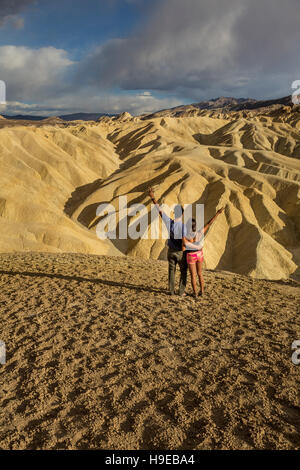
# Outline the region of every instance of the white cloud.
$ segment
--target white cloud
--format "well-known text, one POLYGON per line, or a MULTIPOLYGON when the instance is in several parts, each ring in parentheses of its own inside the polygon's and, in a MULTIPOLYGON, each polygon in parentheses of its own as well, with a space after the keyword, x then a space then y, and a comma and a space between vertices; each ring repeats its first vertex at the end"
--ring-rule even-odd
POLYGON ((0 110, 1 114, 29 114, 52 115, 80 112, 90 112, 119 113, 125 110, 135 115, 181 104, 180 100, 173 97, 167 98, 154 97, 149 91, 115 94, 111 92, 87 86, 85 81, 74 83, 72 79, 72 69, 76 64, 70 60, 66 51, 51 47, 36 49, 31 49, 27 47, 3 46, 0 49, 0 61, 1 79, 5 81, 7 90, 7 103, 6 108, 2 106, 0 110))
POLYGON ((15 101, 8 101, 5 108, 0 108, 0 114, 8 114, 10 115, 19 114, 40 115, 45 116, 66 114, 80 112, 95 112, 112 114, 116 114, 127 111, 133 115, 137 115, 145 113, 150 113, 160 109, 174 107, 180 105, 181 101, 175 98, 157 98, 149 95, 133 94, 127 94, 117 95, 104 93, 96 95, 90 94, 85 91, 80 94, 76 93, 62 96, 60 99, 54 98, 45 100, 41 103, 36 103, 32 104, 15 101))
POLYGON ((0 60, 1 80, 5 81, 7 90, 7 100, 22 101, 20 100, 28 101, 46 98, 62 92, 66 87, 63 78, 73 62, 69 59, 66 51, 52 47, 48 47, 37 49, 31 49, 27 47, 19 46, 2 46, 0 49, 0 60))

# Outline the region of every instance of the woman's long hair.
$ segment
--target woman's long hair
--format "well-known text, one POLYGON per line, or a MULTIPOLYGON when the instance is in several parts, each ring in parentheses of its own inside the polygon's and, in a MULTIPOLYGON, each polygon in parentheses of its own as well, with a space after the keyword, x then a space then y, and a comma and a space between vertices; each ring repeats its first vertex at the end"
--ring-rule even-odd
POLYGON ((187 225, 187 233, 190 234, 195 233, 197 231, 197 227, 196 220, 195 218, 192 218, 188 220, 187 225))

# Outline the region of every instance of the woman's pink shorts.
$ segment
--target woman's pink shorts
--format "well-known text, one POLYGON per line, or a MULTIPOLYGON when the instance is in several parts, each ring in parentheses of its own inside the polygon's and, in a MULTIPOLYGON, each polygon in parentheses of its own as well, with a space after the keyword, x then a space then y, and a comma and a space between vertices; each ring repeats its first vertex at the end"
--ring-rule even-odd
POLYGON ((203 254, 203 250, 202 249, 196 252, 187 252, 187 263, 190 264, 194 264, 199 261, 199 262, 203 262, 204 258, 203 254))

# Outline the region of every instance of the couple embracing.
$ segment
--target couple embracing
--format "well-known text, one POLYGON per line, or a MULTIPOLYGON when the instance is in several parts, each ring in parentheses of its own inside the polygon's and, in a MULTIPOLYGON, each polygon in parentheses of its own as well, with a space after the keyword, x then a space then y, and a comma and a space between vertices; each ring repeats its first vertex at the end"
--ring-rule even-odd
POLYGON ((204 236, 208 229, 215 220, 219 214, 223 213, 223 208, 217 211, 214 217, 212 217, 204 227, 197 231, 196 220, 192 218, 186 225, 183 222, 183 207, 177 204, 174 209, 174 220, 166 215, 161 209, 155 198, 152 188, 149 188, 149 194, 168 230, 168 245, 169 283, 169 291, 171 295, 175 295, 175 278, 176 266, 178 265, 180 269, 180 273, 179 296, 186 295, 185 292, 187 277, 187 271, 189 267, 194 297, 203 296, 204 292, 204 282, 202 268, 204 258, 203 255, 203 248, 204 236), (200 290, 197 295, 197 275, 199 280, 200 290))

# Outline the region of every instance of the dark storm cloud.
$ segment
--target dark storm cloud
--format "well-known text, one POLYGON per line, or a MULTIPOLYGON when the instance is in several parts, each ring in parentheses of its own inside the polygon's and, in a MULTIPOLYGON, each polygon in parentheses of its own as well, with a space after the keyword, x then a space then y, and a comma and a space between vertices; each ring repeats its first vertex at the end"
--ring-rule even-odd
POLYGON ((202 94, 232 91, 254 95, 270 95, 289 89, 291 80, 296 79, 300 73, 298 56, 300 37, 299 30, 300 0, 220 0, 162 0, 154 3, 154 8, 144 27, 127 38, 111 40, 99 48, 81 64, 79 72, 80 80, 84 76, 89 83, 101 87, 118 86, 127 90, 144 89, 153 89, 177 92, 186 97, 195 97, 202 94))
POLYGON ((35 0, 0 0, 0 27, 5 23, 7 19, 19 14, 24 8, 30 4, 35 3, 36 3, 35 0))

